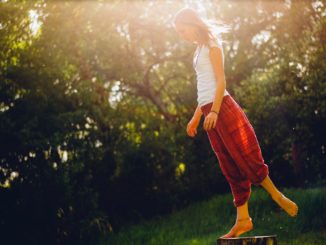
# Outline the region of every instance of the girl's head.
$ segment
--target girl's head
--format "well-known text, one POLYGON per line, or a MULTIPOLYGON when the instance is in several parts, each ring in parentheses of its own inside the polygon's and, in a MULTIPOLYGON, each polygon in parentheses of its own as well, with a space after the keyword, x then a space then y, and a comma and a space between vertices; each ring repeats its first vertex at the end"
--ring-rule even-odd
POLYGON ((195 43, 202 45, 208 45, 209 40, 214 38, 222 32, 224 32, 229 29, 225 26, 217 26, 216 23, 218 22, 211 20, 206 20, 202 19, 194 9, 187 7, 180 9, 174 16, 173 23, 175 29, 180 36, 182 38, 190 42, 195 43))

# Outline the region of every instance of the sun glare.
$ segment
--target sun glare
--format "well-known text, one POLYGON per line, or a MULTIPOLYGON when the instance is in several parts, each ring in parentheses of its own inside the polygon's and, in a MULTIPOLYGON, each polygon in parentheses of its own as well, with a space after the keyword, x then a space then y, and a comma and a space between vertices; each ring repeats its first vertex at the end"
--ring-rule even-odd
POLYGON ((33 36, 37 35, 38 31, 39 31, 41 26, 41 22, 38 20, 39 16, 38 12, 35 10, 30 10, 29 12, 30 24, 29 26, 33 36))

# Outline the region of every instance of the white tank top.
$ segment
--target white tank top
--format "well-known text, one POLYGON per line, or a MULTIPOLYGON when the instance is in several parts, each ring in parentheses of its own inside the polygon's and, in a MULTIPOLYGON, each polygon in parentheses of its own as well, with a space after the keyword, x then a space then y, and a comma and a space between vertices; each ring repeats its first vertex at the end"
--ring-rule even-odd
MULTIPOLYGON (((193 66, 196 72, 197 82, 197 100, 199 107, 209 103, 214 101, 215 94, 217 85, 215 76, 212 64, 209 57, 209 48, 204 45, 202 46, 198 46, 194 54, 193 62, 193 66)), ((224 54, 222 46, 217 39, 216 41, 211 40, 209 43, 210 46, 220 47, 222 51, 223 65, 224 63, 224 54)), ((224 95, 225 96, 230 94, 228 92, 225 88, 224 95)))

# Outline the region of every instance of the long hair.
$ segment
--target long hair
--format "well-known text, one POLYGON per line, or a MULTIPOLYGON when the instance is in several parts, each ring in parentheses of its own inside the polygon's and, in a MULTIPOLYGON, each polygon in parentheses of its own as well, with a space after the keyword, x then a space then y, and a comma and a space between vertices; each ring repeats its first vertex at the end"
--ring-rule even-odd
POLYGON ((209 19, 201 18, 194 8, 186 7, 181 9, 174 15, 173 22, 174 27, 178 23, 194 26, 196 27, 199 39, 198 42, 207 46, 209 46, 209 40, 216 40, 221 43, 225 41, 221 37, 221 33, 227 33, 230 29, 230 27, 224 24, 220 21, 209 19))

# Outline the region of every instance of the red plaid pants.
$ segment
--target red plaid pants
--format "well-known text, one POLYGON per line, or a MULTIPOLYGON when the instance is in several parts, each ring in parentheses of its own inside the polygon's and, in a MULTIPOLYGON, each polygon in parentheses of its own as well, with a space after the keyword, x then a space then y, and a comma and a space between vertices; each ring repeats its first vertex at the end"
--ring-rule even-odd
MULTIPOLYGON (((222 172, 229 184, 233 195, 233 202, 236 207, 243 205, 249 198, 251 193, 251 184, 259 185, 269 173, 268 167, 264 162, 259 144, 254 129, 242 109, 233 98, 230 94, 223 97, 216 126, 216 127, 206 131, 211 145, 217 157, 222 172)), ((209 103, 200 108, 206 117, 210 111, 213 103, 209 103)))

